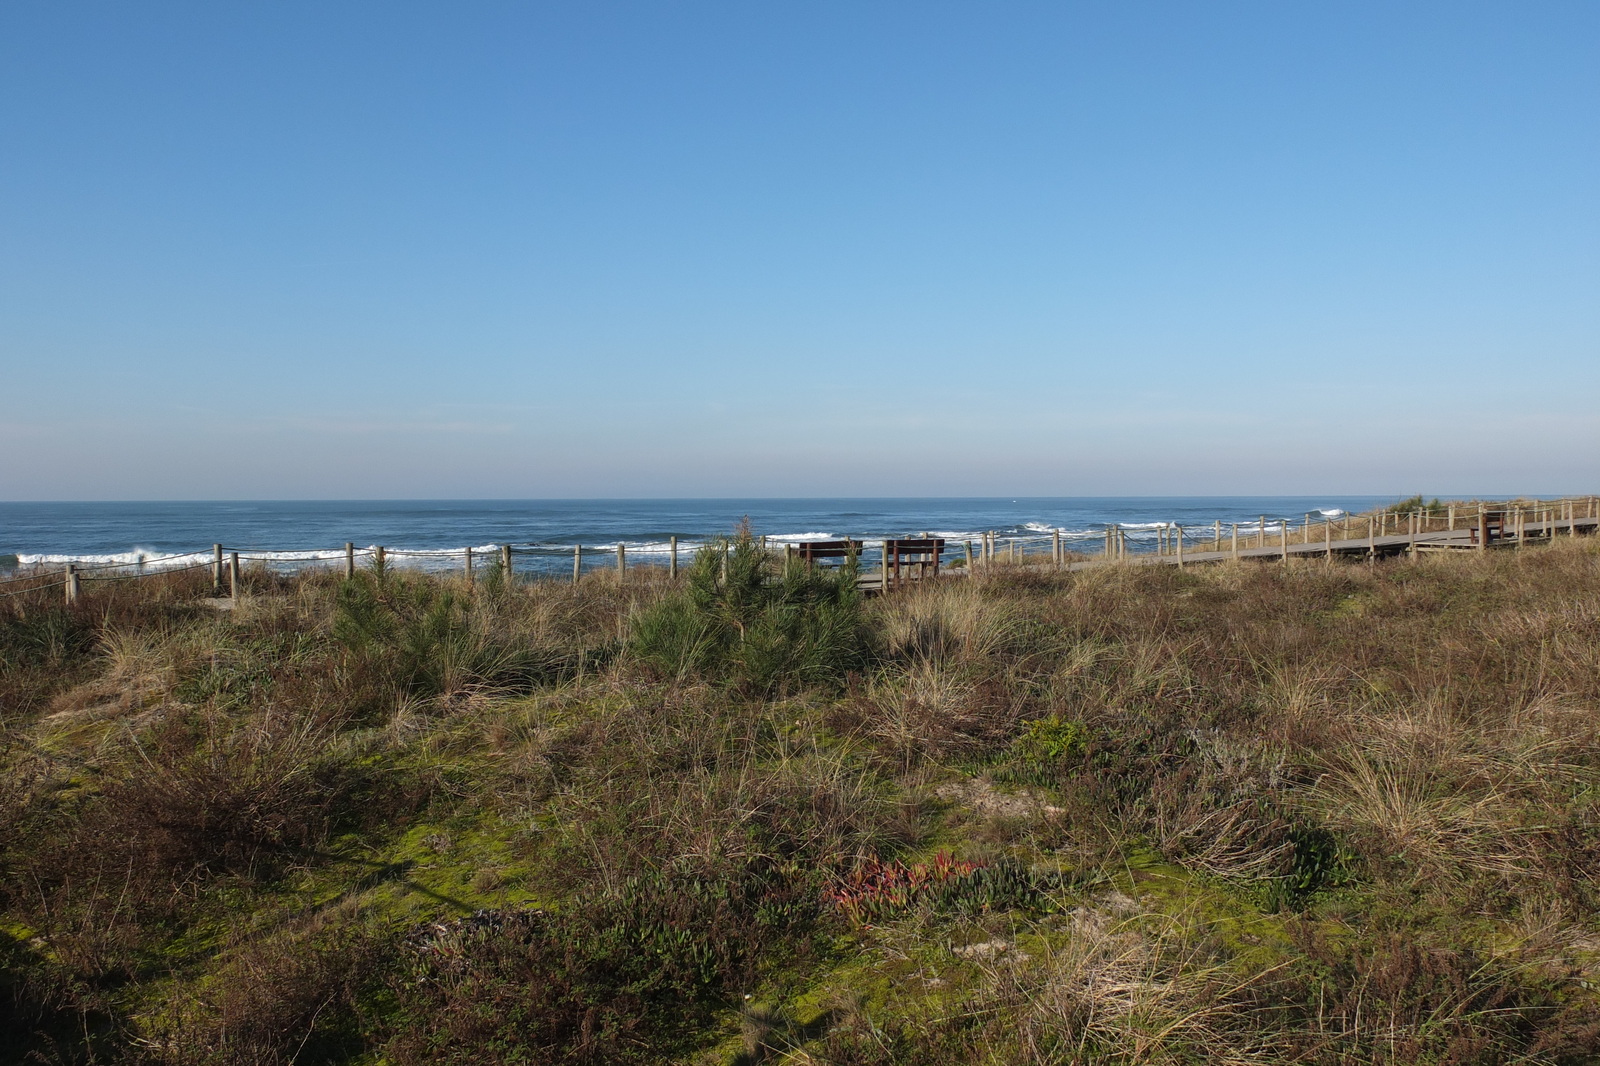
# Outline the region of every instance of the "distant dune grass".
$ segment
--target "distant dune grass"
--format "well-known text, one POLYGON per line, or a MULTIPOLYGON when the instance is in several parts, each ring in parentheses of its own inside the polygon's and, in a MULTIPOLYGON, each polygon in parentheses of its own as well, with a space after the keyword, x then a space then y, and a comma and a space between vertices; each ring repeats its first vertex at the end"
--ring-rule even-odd
POLYGON ((0 1060, 254 1064, 295 1062, 1404 1063, 1589 1062, 1600 1038, 1600 555, 1587 537, 1506 552, 1379 562, 1056 571, 1006 566, 864 602, 848 580, 790 569, 738 535, 707 549, 677 585, 655 570, 510 585, 492 568, 477 584, 400 572, 286 577, 252 569, 238 610, 217 610, 203 571, 92 585, 70 609, 55 590, 0 605, 0 1060))

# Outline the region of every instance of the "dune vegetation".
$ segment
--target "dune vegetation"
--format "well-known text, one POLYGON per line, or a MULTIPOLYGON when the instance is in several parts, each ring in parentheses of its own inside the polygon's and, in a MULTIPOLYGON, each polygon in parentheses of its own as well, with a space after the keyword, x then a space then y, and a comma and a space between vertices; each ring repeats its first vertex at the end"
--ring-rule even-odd
POLYGON ((1600 1028, 1600 553, 1588 538, 1511 551, 1381 561, 1055 570, 1007 564, 866 600, 848 577, 784 566, 745 534, 703 552, 678 582, 647 568, 565 582, 458 581, 392 570, 288 577, 255 570, 236 610, 210 600, 209 578, 190 573, 94 584, 72 606, 47 593, 0 600, 0 1061, 54 1063, 823 1063, 854 1066, 1004 1063, 1594 1063, 1600 1028))

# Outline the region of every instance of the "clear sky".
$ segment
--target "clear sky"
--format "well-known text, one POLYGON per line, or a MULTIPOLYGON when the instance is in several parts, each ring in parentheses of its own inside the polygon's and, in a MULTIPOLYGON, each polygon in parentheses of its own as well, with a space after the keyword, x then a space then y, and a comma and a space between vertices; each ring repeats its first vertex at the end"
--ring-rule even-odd
POLYGON ((1546 492, 1600 490, 1600 4, 1592 3, 633 3, 105 3, 11 0, 0 5, 0 499, 24 499, 1546 492))

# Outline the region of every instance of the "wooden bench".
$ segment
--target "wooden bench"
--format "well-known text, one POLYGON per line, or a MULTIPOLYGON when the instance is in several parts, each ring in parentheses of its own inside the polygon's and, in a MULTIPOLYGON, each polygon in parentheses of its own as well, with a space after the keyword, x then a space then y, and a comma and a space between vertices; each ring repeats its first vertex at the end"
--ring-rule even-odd
POLYGON ((864 542, 851 539, 831 540, 802 542, 793 546, 794 554, 809 566, 814 566, 818 561, 835 560, 846 560, 859 557, 864 547, 864 542))
POLYGON ((1488 511, 1483 513, 1482 525, 1474 524, 1471 528, 1471 543, 1475 545, 1482 543, 1491 544, 1505 537, 1505 513, 1498 511, 1488 511))
POLYGON ((930 576, 938 577, 942 554, 946 542, 941 538, 901 538, 884 540, 884 562, 883 587, 887 588, 900 585, 902 567, 917 567, 917 577, 921 579, 930 576))

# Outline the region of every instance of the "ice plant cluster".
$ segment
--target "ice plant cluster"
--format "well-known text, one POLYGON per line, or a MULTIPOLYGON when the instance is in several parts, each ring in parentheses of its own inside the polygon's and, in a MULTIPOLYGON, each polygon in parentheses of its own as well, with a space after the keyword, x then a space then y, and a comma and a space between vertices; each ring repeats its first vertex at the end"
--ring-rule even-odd
POLYGON ((899 861, 868 860, 835 882, 825 893, 825 898, 857 924, 863 924, 945 896, 984 867, 974 861, 957 859, 942 850, 929 862, 908 865, 899 861))

